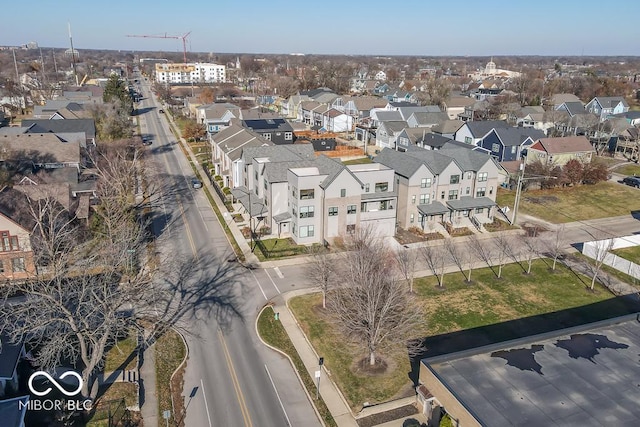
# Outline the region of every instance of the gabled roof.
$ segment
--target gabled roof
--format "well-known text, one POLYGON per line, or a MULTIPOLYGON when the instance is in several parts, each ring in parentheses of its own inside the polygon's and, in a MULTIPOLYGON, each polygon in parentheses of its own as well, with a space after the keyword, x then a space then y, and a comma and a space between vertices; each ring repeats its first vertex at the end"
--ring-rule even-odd
POLYGON ((400 132, 404 129, 408 127, 408 124, 404 121, 385 121, 380 124, 380 128, 382 128, 386 129, 388 133, 398 133, 400 132))
POLYGON ((441 154, 441 150, 436 151, 432 150, 426 150, 419 148, 410 146, 409 150, 404 153, 387 148, 383 149, 381 153, 375 157, 374 161, 382 164, 392 169, 401 176, 408 178, 412 176, 423 165, 435 175, 439 175, 449 164, 455 160, 447 155, 441 154))
POLYGON ((532 142, 545 137, 545 133, 540 130, 529 128, 498 128, 493 130, 496 134, 504 146, 519 146, 529 138, 531 138, 532 142))
POLYGON ((570 93, 560 93, 558 94, 554 94, 551 98, 551 103, 554 105, 559 105, 563 103, 570 102, 579 102, 581 103, 580 99, 575 95, 570 93))
POLYGON ((582 102, 564 102, 564 103, 560 105, 555 109, 561 109, 564 107, 569 114, 571 116, 583 114, 587 114, 587 111, 586 111, 582 102))
POLYGON ((378 97, 368 96, 362 96, 360 97, 355 97, 350 100, 354 105, 358 111, 369 111, 374 108, 381 108, 386 106, 388 102, 384 99, 378 97))
POLYGON ((577 153, 578 152, 595 152, 595 151, 588 139, 584 136, 572 136, 570 137, 542 138, 535 142, 530 148, 535 150, 544 151, 550 154, 577 153))
POLYGON ((263 119, 243 120, 242 122, 243 126, 256 132, 269 131, 274 131, 276 130, 286 132, 292 132, 293 130, 290 124, 283 118, 276 118, 272 119, 263 119))
POLYGON ((243 150, 242 157, 246 164, 251 164, 254 158, 267 158, 273 161, 298 161, 307 160, 315 158, 315 153, 312 144, 288 144, 286 145, 277 145, 254 147, 247 148, 243 150))
POLYGON ((483 152, 457 146, 446 144, 448 145, 439 150, 439 153, 453 158, 459 164, 463 171, 478 171, 489 162, 491 162, 497 165, 493 157, 483 152))
POLYGON ((78 140, 70 141, 64 139, 53 133, 30 133, 13 135, 0 132, 0 144, 10 152, 2 155, 12 157, 16 160, 31 162, 37 165, 59 163, 80 163, 80 144, 78 140))
POLYGON ((594 101, 598 102, 603 108, 613 108, 620 103, 622 103, 624 107, 629 107, 624 97, 618 96, 612 97, 595 97, 589 104, 594 101))
MULTIPOLYGON (((35 221, 30 212, 30 205, 29 200, 26 195, 19 191, 9 187, 4 187, 0 192, 0 214, 4 216, 16 224, 23 228, 26 232, 31 233, 35 226, 35 221)), ((1 344, 0 347, 0 378, 2 378, 2 365, 1 361, 3 352, 1 344)), ((0 340, 4 340, 2 344, 6 343, 6 337, 1 337, 0 340)))
POLYGON ((21 121, 21 127, 25 128, 29 128, 28 133, 44 133, 48 132, 55 133, 67 133, 84 132, 87 139, 92 139, 96 137, 96 128, 94 119, 86 119, 49 120, 47 119, 26 119, 21 121))
POLYGON ((229 127, 216 134, 212 137, 213 141, 227 156, 232 161, 236 160, 240 158, 244 149, 250 147, 260 147, 264 145, 269 146, 273 144, 262 137, 262 136, 250 130, 239 125, 234 124, 229 127))
POLYGON ((446 108, 455 108, 466 107, 474 104, 476 100, 473 98, 462 96, 452 96, 445 101, 446 108))
POLYGON ((409 118, 413 117, 416 122, 419 126, 428 126, 440 124, 445 122, 449 120, 447 113, 443 112, 414 112, 409 118))
POLYGON ((439 107, 435 106, 422 106, 412 105, 410 106, 403 106, 396 109, 401 113, 402 120, 406 121, 412 114, 417 113, 439 113, 440 111, 439 107))
POLYGON ((461 120, 447 120, 431 128, 432 132, 436 133, 445 134, 453 134, 459 130, 465 123, 461 120))
POLYGON ((403 119, 401 114, 397 111, 377 110, 371 111, 371 117, 376 120, 381 122, 394 121, 402 121, 403 119))
POLYGON ((486 135, 490 131, 495 128, 506 128, 510 127, 506 121, 498 120, 493 121, 469 121, 465 123, 471 134, 476 138, 480 138, 486 135))
POLYGON ((212 120, 222 120, 227 113, 231 113, 234 117, 238 119, 240 108, 231 104, 208 104, 210 105, 198 107, 198 110, 204 111, 204 115, 205 119, 212 120))
POLYGON ((269 110, 265 110, 261 108, 253 108, 249 109, 245 109, 241 110, 241 120, 257 120, 264 119, 262 120, 271 119, 284 119, 282 116, 275 112, 269 110))

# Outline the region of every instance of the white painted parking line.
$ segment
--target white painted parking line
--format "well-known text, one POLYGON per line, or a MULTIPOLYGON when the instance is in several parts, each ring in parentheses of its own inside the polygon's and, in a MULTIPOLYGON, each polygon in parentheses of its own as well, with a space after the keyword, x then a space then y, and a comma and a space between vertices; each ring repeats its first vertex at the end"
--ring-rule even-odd
POLYGON ((284 277, 284 276, 280 270, 279 267, 275 267, 273 268, 276 273, 277 274, 279 278, 283 279, 284 277))
POLYGON ((264 271, 269 279, 272 283, 278 294, 280 294, 281 293, 279 289, 268 272, 269 271, 265 269, 264 271))

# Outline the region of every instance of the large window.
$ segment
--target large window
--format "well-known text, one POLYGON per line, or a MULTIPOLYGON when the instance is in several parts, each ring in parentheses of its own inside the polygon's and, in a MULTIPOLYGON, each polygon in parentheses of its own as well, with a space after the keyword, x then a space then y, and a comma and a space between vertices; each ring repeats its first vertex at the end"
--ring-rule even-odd
POLYGON ((356 214, 357 209, 356 205, 348 205, 347 208, 347 214, 356 214))
POLYGON ((300 192, 300 200, 307 200, 314 199, 314 189, 301 189, 300 192))
POLYGON ((420 197, 420 204, 429 204, 429 194, 421 194, 420 197))
POLYGON ((482 172, 478 173, 478 180, 479 182, 483 182, 487 181, 488 176, 488 172, 482 172))
POLYGON ((478 187, 476 191, 476 197, 484 197, 486 194, 486 187, 478 187))
POLYGON ((387 192, 388 190, 388 182, 382 182, 380 183, 376 183, 375 186, 375 191, 376 193, 381 192, 387 192))
POLYGON ((458 184, 460 181, 460 175, 451 175, 450 178, 450 184, 458 184))
POLYGON ((458 190, 451 190, 449 191, 448 200, 457 200, 458 198, 458 190))
POLYGON ((8 231, 1 231, 1 239, 2 241, 0 245, 0 251, 6 252, 9 251, 15 251, 19 250, 18 240, 18 236, 11 236, 8 231))
POLYGON ((309 218, 314 217, 314 206, 301 206, 300 209, 299 214, 300 212, 300 218, 309 218))
POLYGON ((338 207, 329 207, 328 210, 328 216, 337 216, 338 214, 338 207))
POLYGON ((308 226, 300 226, 299 229, 299 237, 303 238, 306 237, 313 237, 314 235, 314 228, 313 224, 308 226))
POLYGON ((429 188, 431 185, 431 178, 422 178, 421 183, 421 188, 429 188))
POLYGON ((494 143, 493 142, 491 151, 495 153, 498 153, 500 149, 500 145, 498 143, 494 143))

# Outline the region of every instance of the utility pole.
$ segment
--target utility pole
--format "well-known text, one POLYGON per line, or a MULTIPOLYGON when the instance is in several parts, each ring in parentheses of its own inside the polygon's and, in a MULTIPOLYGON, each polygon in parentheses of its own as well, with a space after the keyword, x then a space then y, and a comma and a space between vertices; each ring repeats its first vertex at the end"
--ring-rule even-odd
POLYGON ((72 68, 76 83, 76 86, 79 86, 79 82, 78 77, 76 70, 75 57, 75 52, 72 39, 70 23, 68 23, 68 29, 70 41, 72 68))

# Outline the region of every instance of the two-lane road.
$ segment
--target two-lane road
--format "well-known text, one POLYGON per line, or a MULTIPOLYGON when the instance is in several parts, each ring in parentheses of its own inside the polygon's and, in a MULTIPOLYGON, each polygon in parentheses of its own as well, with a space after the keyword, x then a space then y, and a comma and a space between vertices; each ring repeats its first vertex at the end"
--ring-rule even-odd
POLYGON ((153 174, 151 181, 159 191, 155 228, 161 252, 174 258, 188 260, 190 274, 186 279, 183 304, 184 314, 179 325, 185 330, 189 351, 185 380, 184 393, 187 410, 185 422, 186 426, 313 426, 320 425, 311 406, 288 361, 262 345, 255 332, 255 319, 257 311, 267 300, 283 291, 287 281, 282 273, 272 269, 250 271, 228 261, 232 256, 232 251, 225 235, 213 212, 203 191, 191 188, 190 180, 193 173, 148 88, 142 83, 142 92, 145 98, 138 107, 146 112, 141 115, 141 132, 152 137, 153 143, 148 147, 153 174))

